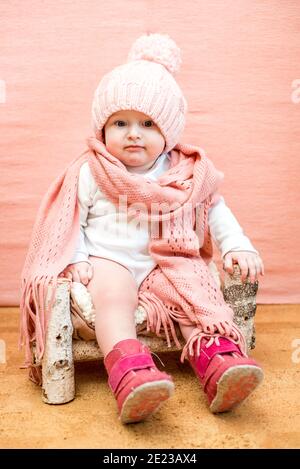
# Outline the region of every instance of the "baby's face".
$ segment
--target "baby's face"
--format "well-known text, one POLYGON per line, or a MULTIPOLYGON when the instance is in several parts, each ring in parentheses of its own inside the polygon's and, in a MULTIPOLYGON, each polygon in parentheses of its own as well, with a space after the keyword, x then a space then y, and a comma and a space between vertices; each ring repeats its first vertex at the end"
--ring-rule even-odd
POLYGON ((140 112, 131 110, 122 110, 111 115, 104 127, 105 144, 108 151, 125 165, 132 169, 136 172, 143 171, 151 167, 159 155, 163 152, 165 145, 165 140, 159 129, 149 116, 140 112))

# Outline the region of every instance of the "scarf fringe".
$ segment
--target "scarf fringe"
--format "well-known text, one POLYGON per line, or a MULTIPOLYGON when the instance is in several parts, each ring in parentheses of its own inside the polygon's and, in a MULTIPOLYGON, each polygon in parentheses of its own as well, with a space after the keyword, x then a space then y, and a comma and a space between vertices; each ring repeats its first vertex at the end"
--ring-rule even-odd
POLYGON ((39 386, 42 386, 42 366, 38 365, 32 365, 32 364, 28 366, 29 368, 29 379, 35 384, 39 386))
POLYGON ((174 342, 179 349, 182 347, 177 336, 172 317, 170 313, 167 309, 162 301, 153 294, 145 292, 140 292, 139 297, 139 303, 144 309, 146 313, 147 317, 147 330, 155 333, 159 337, 161 337, 161 330, 163 330, 165 334, 168 347, 171 347, 171 341, 169 332, 171 332, 171 335, 174 342))
POLYGON ((19 348, 25 347, 25 362, 24 366, 29 369, 29 378, 37 384, 41 385, 42 381, 41 370, 41 366, 36 364, 35 359, 39 364, 42 359, 44 354, 47 327, 50 313, 54 303, 57 284, 57 278, 54 276, 41 275, 35 277, 28 281, 22 280, 22 285, 20 307, 21 312, 20 323, 20 333, 19 348), (33 343, 35 346, 35 352, 33 352, 33 343), (50 288, 51 284, 51 292, 49 296, 50 288))
MULTIPOLYGON (((226 320, 214 321, 213 322, 206 317, 202 317, 199 321, 182 350, 180 361, 183 362, 187 358, 194 355, 194 348, 196 344, 196 354, 200 356, 201 344, 202 339, 205 338, 209 340, 207 346, 211 345, 214 341, 218 341, 218 337, 225 337, 234 343, 238 345, 243 355, 247 357, 247 346, 246 341, 242 333, 234 323, 226 320)), ((147 317, 147 331, 151 331, 161 338, 161 332, 163 331, 165 335, 168 347, 171 347, 171 337, 176 345, 180 349, 181 345, 178 339, 174 325, 174 321, 187 325, 192 325, 180 311, 176 312, 168 310, 163 302, 154 294, 146 292, 140 292, 139 299, 139 303, 145 310, 147 317)))
POLYGON ((205 347, 208 347, 215 342, 219 345, 218 338, 221 337, 225 337, 237 345, 238 345, 243 356, 247 356, 247 346, 246 341, 242 333, 234 323, 230 323, 227 321, 221 321, 218 323, 214 323, 214 332, 210 331, 211 326, 207 325, 198 324, 190 336, 182 351, 180 361, 183 363, 186 358, 187 360, 189 356, 195 356, 195 346, 196 348, 196 356, 200 356, 202 339, 205 338, 209 340, 205 347))

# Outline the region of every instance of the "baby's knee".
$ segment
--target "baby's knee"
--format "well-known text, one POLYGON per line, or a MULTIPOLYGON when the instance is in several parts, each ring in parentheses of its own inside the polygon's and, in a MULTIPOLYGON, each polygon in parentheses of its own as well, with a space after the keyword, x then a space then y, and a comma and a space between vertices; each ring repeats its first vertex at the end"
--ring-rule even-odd
POLYGON ((131 273, 124 267, 116 262, 105 259, 92 257, 90 259, 93 264, 94 274, 92 279, 87 287, 91 294, 95 305, 99 308, 115 307, 115 306, 127 308, 127 307, 136 308, 138 303, 138 290, 137 285, 131 273))
POLYGON ((123 288, 119 286, 118 287, 112 286, 108 288, 107 287, 103 293, 102 300, 108 302, 106 303, 131 304, 137 307, 138 300, 138 296, 137 291, 136 289, 124 286, 123 288))
POLYGON ((107 285, 104 287, 97 289, 97 291, 92 293, 94 304, 100 305, 104 309, 108 309, 114 307, 121 307, 125 309, 135 310, 138 305, 138 292, 134 285, 133 286, 129 285, 115 285, 107 285))

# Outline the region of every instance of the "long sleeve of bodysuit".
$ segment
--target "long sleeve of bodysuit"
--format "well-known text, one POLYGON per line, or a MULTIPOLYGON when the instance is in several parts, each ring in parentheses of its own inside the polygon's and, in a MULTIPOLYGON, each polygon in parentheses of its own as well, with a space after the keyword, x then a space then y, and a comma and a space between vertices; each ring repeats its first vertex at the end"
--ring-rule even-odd
POLYGON ((211 235, 220 252, 222 257, 229 251, 250 251, 255 253, 259 253, 253 246, 250 240, 244 233, 242 228, 230 209, 225 203, 224 198, 221 196, 215 204, 209 210, 208 217, 208 221, 211 235))

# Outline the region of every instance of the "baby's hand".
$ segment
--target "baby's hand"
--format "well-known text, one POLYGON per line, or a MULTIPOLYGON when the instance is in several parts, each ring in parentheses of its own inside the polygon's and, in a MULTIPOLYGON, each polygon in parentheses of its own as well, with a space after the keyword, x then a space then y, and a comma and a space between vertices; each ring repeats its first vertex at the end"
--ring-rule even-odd
POLYGON ((241 275, 242 281, 245 281, 249 273, 250 282, 254 283, 257 278, 258 274, 264 275, 264 267, 263 262, 259 255, 255 253, 246 251, 230 251, 224 256, 223 263, 223 269, 227 272, 231 274, 233 273, 233 264, 238 264, 241 270, 241 275))
POLYGON ((83 261, 84 262, 80 262, 73 264, 69 264, 59 275, 59 277, 64 277, 69 279, 75 282, 78 282, 87 285, 92 278, 93 276, 93 268, 91 264, 87 262, 83 261))

